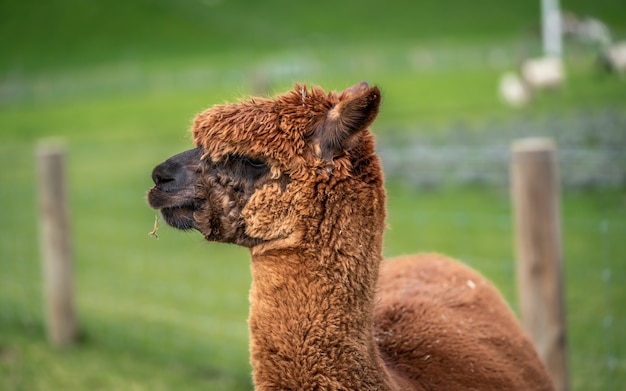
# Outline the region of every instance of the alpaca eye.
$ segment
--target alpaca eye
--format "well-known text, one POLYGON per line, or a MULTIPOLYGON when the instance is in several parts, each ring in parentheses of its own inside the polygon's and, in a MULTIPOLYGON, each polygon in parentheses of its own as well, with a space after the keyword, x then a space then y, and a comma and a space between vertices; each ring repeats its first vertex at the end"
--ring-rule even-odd
POLYGON ((260 161, 260 160, 247 157, 243 157, 243 161, 247 163, 249 165, 256 168, 263 168, 266 166, 264 162, 260 161))

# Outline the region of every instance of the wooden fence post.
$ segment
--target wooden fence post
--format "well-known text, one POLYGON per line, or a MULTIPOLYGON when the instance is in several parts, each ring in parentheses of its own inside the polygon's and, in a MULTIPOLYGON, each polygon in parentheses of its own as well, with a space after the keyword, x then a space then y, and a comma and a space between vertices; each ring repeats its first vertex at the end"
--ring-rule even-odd
POLYGON ((563 293, 563 267, 561 242, 559 178, 556 157, 556 146, 552 140, 543 138, 529 138, 515 141, 512 145, 511 172, 512 197, 514 212, 516 244, 518 290, 522 322, 547 366, 557 390, 562 391, 569 389, 567 365, 565 311, 563 293))
POLYGON ((74 309, 70 235, 68 209, 66 195, 66 185, 64 165, 65 150, 61 143, 48 142, 39 144, 36 151, 37 163, 40 223, 40 243, 42 262, 44 300, 48 340, 52 344, 58 346, 65 346, 73 344, 76 339, 77 332, 74 309))

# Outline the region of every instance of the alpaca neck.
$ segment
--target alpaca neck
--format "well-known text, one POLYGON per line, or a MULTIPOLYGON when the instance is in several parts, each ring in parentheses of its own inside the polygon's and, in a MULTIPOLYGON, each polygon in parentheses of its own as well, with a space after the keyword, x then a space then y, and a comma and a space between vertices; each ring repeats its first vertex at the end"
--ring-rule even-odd
POLYGON ((359 296, 352 294, 340 279, 333 281, 315 271, 312 262, 296 255, 277 254, 254 257, 252 263, 253 284, 250 295, 251 305, 249 323, 251 338, 251 355, 257 389, 290 389, 294 390, 315 389, 370 389, 375 385, 379 387, 388 382, 372 333, 372 306, 373 287, 359 296))
POLYGON ((332 215, 304 236, 297 248, 259 252, 253 250, 251 267, 253 280, 250 296, 251 305, 249 323, 251 339, 251 356, 256 389, 370 389, 391 390, 389 376, 384 367, 373 337, 373 300, 381 254, 384 209, 379 205, 385 201, 383 193, 369 210, 362 213, 369 224, 342 224, 355 220, 352 208, 337 208, 351 213, 336 213, 325 207, 324 212, 332 215), (326 238, 320 243, 319 237, 326 238))

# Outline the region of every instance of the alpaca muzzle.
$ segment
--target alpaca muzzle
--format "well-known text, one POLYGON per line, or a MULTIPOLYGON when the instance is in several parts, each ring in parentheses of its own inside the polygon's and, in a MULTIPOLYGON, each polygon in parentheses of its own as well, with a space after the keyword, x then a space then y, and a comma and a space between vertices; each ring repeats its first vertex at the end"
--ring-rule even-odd
POLYGON ((151 207, 160 211, 167 224, 175 228, 185 230, 195 228, 193 214, 197 208, 195 204, 195 185, 198 174, 193 168, 199 161, 203 152, 199 147, 178 154, 168 159, 154 168, 152 172, 152 179, 155 185, 148 193, 147 198, 148 202, 151 207))

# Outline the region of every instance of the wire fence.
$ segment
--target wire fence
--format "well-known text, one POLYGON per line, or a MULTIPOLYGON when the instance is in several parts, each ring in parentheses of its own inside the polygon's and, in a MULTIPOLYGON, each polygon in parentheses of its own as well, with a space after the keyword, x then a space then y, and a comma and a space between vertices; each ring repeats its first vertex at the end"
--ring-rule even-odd
MULTIPOLYGON (((626 328, 626 313, 619 306, 626 298, 626 290, 621 287, 626 281, 626 247, 620 244, 622 237, 626 237, 626 212, 624 208, 626 181, 626 115, 618 110, 607 109, 577 113, 570 116, 521 117, 506 123, 495 121, 478 125, 459 123, 436 132, 418 129, 395 139, 385 138, 379 142, 379 150, 387 177, 409 185, 417 193, 458 186, 485 186, 489 188, 508 189, 510 178, 511 140, 539 136, 556 140, 560 181, 566 201, 563 212, 563 232, 569 353, 572 389, 617 390, 626 378, 626 348, 617 342, 626 328), (596 220, 580 220, 576 218, 577 208, 583 207, 571 201, 570 193, 596 192, 598 209, 607 211, 596 220), (607 199, 600 195, 608 189, 614 189, 617 201, 621 206, 616 215, 608 211, 607 199), (590 338, 590 335, 603 335, 602 339, 590 338)), ((513 305, 517 305, 511 284, 515 281, 512 237, 510 213, 495 215, 458 210, 432 213, 420 209, 416 204, 413 213, 406 209, 408 226, 420 233, 433 231, 456 237, 456 245, 446 247, 447 251, 479 269, 495 280, 513 305), (484 236, 477 233, 490 227, 492 242, 485 244, 484 236), (438 226, 446 226, 450 230, 442 231, 438 226), (497 243, 507 243, 502 247, 497 243)), ((427 234, 422 246, 435 249, 444 247, 438 238, 429 238, 427 234)))
MULTIPOLYGON (((515 309, 516 299, 511 215, 507 196, 500 191, 508 185, 509 140, 536 135, 553 137, 559 147, 560 168, 564 191, 563 233, 570 370, 573 390, 620 390, 626 380, 626 272, 626 198, 626 114, 607 110, 579 114, 568 118, 524 118, 508 123, 493 122, 481 125, 458 124, 433 136, 419 130, 403 139, 379 138, 379 149, 390 185, 389 215, 390 230, 386 236, 388 256, 411 249, 445 252, 466 262, 494 280, 515 309), (474 193, 470 185, 478 184, 485 190, 474 193), (579 214, 580 209, 594 208, 595 213, 579 214), (446 191, 448 184, 459 190, 446 191)), ((246 319, 249 276, 246 252, 204 246, 200 237, 178 235, 151 252, 137 250, 139 238, 145 239, 153 220, 142 200, 127 206, 124 196, 90 209, 88 216, 75 216, 78 317, 84 335, 104 345, 167 358, 183 365, 197 366, 227 387, 245 388, 249 380, 246 319), (131 221, 119 220, 126 209, 146 208, 146 229, 130 233, 120 228, 131 221), (110 215, 117 208, 120 215, 110 215)), ((1 188, 6 211, 18 210, 22 213, 4 213, 0 238, 0 328, 18 328, 26 332, 43 328, 41 276, 37 248, 37 232, 30 156, 10 151, 10 146, 0 149, 0 160, 2 177, 14 186, 1 188)), ((74 193, 74 203, 98 204, 98 190, 82 189, 83 193, 74 193)), ((100 160, 133 153, 115 146, 115 156, 103 149, 100 160)), ((146 168, 130 162, 127 169, 140 171, 139 175, 147 175, 146 168)), ((107 183, 122 188, 134 183, 107 183)), ((74 159, 89 158, 89 150, 74 159)))

